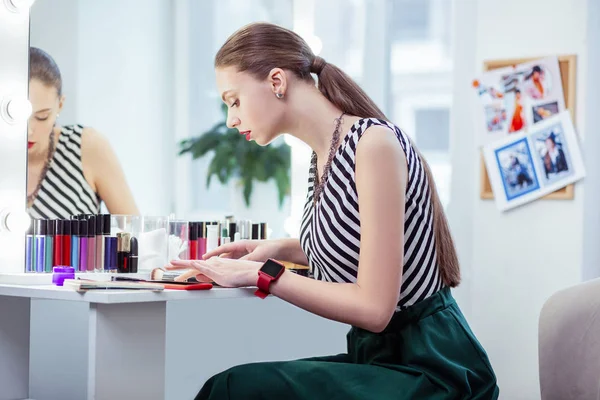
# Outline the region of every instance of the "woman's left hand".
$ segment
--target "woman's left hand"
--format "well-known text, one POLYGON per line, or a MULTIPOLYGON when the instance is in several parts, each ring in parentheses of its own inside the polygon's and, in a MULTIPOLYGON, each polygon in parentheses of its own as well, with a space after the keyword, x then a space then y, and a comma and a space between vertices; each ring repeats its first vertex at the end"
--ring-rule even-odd
MULTIPOLYGON (((251 261, 232 259, 217 257, 213 257, 207 260, 173 260, 167 268, 168 270, 191 269, 191 271, 185 273, 176 279, 180 282, 199 275, 203 275, 222 287, 238 287, 255 286, 258 279, 258 272, 264 263, 251 261)), ((201 276, 198 281, 206 281, 201 276)))

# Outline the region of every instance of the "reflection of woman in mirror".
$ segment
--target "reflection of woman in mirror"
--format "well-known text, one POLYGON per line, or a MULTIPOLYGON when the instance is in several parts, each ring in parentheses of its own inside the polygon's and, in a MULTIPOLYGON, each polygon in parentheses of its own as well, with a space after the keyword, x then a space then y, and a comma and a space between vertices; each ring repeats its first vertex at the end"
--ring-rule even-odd
POLYGON ((514 106, 514 111, 510 126, 509 127, 509 133, 513 133, 521 130, 524 126, 525 121, 523 112, 522 97, 520 89, 515 89, 514 94, 515 105, 514 106))
POLYGON ((525 78, 526 84, 526 92, 531 98, 536 99, 540 99, 544 98, 547 94, 549 88, 548 87, 547 82, 544 71, 539 65, 535 65, 532 69, 531 73, 525 78))
MULTIPOLYGON (((449 290, 460 282, 460 267, 449 227, 428 165, 405 133, 388 121, 382 111, 345 72, 316 55, 298 34, 273 24, 259 23, 247 26, 231 36, 215 56, 217 87, 228 108, 227 125, 264 147, 285 132, 295 136, 313 149, 300 239, 240 241, 223 245, 205 255, 204 260, 172 261, 170 268, 191 269, 184 276, 202 275, 225 287, 259 286, 258 297, 270 294, 316 315, 350 325, 346 353, 303 360, 248 364, 234 367, 207 380, 196 399, 321 399, 331 397, 342 399, 398 399, 454 397, 467 392, 474 398, 497 399, 498 389, 492 367, 449 290), (307 277, 290 272, 272 258, 310 266, 313 276, 307 277)), ((264 330, 266 341, 281 335, 264 330)), ((310 340, 319 340, 317 331, 310 340)))
POLYGON ((107 140, 94 129, 80 125, 60 126, 56 122, 66 100, 62 92, 62 79, 58 67, 50 55, 33 46, 30 50, 30 72, 29 95, 33 110, 28 126, 28 164, 27 197, 28 211, 33 218, 68 218, 72 215, 83 214, 97 214, 100 210, 100 204, 103 200, 109 212, 113 214, 139 214, 121 167, 107 140))

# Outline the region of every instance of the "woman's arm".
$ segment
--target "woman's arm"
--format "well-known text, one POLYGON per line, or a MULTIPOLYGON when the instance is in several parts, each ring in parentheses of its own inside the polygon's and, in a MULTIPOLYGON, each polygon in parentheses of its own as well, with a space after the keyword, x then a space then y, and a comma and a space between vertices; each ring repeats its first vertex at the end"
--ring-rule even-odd
POLYGON ((308 265, 308 260, 305 254, 300 245, 299 239, 291 238, 284 239, 278 239, 274 241, 278 247, 278 253, 277 258, 283 261, 287 261, 295 264, 304 265, 308 265))
POLYGON ((405 196, 408 172, 405 155, 394 133, 388 128, 375 126, 370 128, 357 146, 355 175, 359 204, 361 227, 361 237, 358 276, 356 284, 340 284, 317 281, 291 273, 285 273, 272 285, 271 293, 299 307, 324 317, 356 326, 375 332, 383 330, 389 322, 395 310, 399 296, 401 284, 404 246, 404 212, 405 196))
POLYGON ((98 194, 105 203, 107 208, 111 214, 139 215, 139 212, 119 162, 108 141, 99 133, 91 128, 84 128, 82 136, 82 160, 84 175, 92 187, 98 194))

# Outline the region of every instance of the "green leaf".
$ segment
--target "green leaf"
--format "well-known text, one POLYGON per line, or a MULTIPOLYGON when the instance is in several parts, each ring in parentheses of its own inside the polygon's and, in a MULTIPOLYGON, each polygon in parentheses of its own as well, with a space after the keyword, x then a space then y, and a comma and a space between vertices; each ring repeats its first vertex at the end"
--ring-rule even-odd
POLYGON ((243 189, 243 193, 246 206, 248 209, 250 206, 250 200, 252 192, 253 186, 253 182, 250 176, 247 176, 243 181, 244 188, 243 189))
POLYGON ((212 158, 209 164, 206 180, 206 187, 210 186, 213 175, 223 184, 227 183, 232 177, 239 177, 243 186, 244 201, 249 208, 254 180, 264 182, 274 179, 277 186, 279 206, 281 208, 286 197, 290 192, 290 180, 291 148, 281 140, 268 146, 262 147, 253 142, 247 142, 244 136, 240 135, 237 129, 227 127, 226 122, 228 106, 222 103, 221 108, 225 119, 215 124, 208 130, 195 137, 185 139, 180 142, 179 156, 190 152, 193 159, 204 157, 211 153, 212 158))

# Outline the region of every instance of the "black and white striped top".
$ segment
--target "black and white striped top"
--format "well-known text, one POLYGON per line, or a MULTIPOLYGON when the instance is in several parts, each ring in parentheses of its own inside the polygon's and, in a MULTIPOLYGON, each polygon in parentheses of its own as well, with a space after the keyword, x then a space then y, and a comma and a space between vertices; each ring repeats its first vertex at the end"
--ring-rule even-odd
POLYGON ((100 209, 100 199, 91 187, 84 177, 81 158, 81 141, 83 130, 82 125, 63 126, 51 163, 37 195, 28 211, 31 217, 37 219, 68 219, 71 215, 84 214, 98 214, 100 209))
POLYGON ((409 140, 401 130, 388 122, 376 119, 361 119, 355 123, 343 140, 332 162, 328 180, 315 207, 313 201, 313 192, 315 173, 314 165, 309 172, 309 188, 301 226, 300 243, 306 255, 314 278, 331 282, 356 282, 360 248, 360 218, 355 178, 355 158, 358 141, 369 127, 375 125, 386 126, 394 131, 406 155, 408 170, 405 210, 404 262, 402 282, 397 312, 426 298, 440 290, 444 285, 438 269, 433 228, 433 218, 430 192, 423 166, 409 140))

